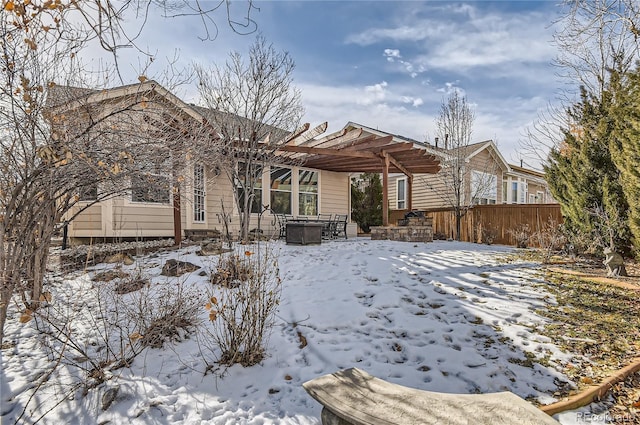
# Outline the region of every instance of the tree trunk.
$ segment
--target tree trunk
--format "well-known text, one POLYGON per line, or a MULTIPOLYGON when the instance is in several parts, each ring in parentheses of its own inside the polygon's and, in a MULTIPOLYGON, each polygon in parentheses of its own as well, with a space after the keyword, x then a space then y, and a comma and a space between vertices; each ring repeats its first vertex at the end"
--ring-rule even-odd
POLYGON ((4 328, 7 316, 8 308, 13 292, 13 286, 8 282, 3 282, 2 286, 2 290, 0 290, 0 347, 4 340, 4 328))

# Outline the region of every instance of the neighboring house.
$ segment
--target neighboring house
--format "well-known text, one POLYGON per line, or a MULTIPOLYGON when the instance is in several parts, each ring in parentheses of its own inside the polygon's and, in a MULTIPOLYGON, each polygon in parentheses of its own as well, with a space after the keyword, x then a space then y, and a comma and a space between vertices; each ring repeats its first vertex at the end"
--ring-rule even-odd
MULTIPOLYGON (((508 164, 493 141, 488 140, 452 150, 444 141, 435 140, 435 146, 402 136, 393 134, 352 122, 349 122, 344 128, 359 128, 367 133, 382 136, 392 136, 395 142, 412 143, 439 159, 443 168, 440 173, 446 172, 447 161, 454 157, 459 157, 467 168, 464 177, 462 202, 467 205, 513 203, 545 203, 556 202, 551 198, 543 173, 508 164)), ((425 210, 451 207, 452 191, 447 179, 437 174, 416 174, 411 181, 404 175, 396 174, 389 177, 389 210, 425 210)))
POLYGON ((509 164, 509 171, 503 175, 502 202, 514 204, 541 204, 556 203, 550 192, 543 172, 538 171, 511 164, 509 164))
MULTIPOLYGON (((70 214, 73 215, 84 208, 68 225, 68 234, 70 238, 116 239, 174 237, 174 211, 180 212, 180 226, 182 230, 222 229, 223 212, 229 215, 231 230, 234 236, 239 228, 239 214, 234 199, 235 186, 219 168, 210 164, 199 162, 196 148, 185 170, 180 171, 185 178, 180 188, 181 198, 179 210, 174 208, 169 183, 162 189, 151 189, 143 184, 130 183, 132 188, 126 193, 95 202, 106 184, 101 183, 93 190, 80 194, 81 201, 70 214)), ((270 205, 280 213, 302 216, 316 216, 320 214, 350 214, 350 184, 349 173, 332 171, 295 165, 268 165, 262 171, 262 180, 256 192, 260 205, 270 205)), ((152 113, 159 115, 180 115, 183 119, 198 123, 206 122, 202 109, 185 103, 153 80, 144 83, 98 91, 74 90, 65 93, 75 93, 75 97, 67 94, 63 101, 53 107, 57 113, 80 114, 89 106, 94 110, 109 107, 125 99, 141 100, 149 110, 156 108, 152 113)), ((275 231, 276 224, 271 213, 262 215, 260 226, 265 231, 275 231)), ((139 131, 154 131, 150 122, 140 123, 139 131)), ((252 215, 251 228, 258 227, 258 212, 252 215)), ((146 172, 153 172, 151 163, 147 165, 146 172)), ((159 179, 172 177, 159 175, 159 179)))

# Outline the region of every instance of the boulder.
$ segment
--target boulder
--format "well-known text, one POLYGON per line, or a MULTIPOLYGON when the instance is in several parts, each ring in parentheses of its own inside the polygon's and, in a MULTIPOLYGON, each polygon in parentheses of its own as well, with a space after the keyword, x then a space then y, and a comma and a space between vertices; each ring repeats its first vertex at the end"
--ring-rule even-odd
POLYGON ((161 275, 166 276, 172 277, 176 277, 186 273, 190 273, 201 268, 200 267, 191 263, 183 261, 172 259, 168 259, 165 263, 162 270, 161 275))

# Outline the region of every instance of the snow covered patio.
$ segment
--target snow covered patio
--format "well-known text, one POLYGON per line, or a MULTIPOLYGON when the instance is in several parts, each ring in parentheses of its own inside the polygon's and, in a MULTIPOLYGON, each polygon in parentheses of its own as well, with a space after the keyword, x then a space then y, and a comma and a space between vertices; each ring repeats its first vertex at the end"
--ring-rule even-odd
MULTIPOLYGON (((206 371, 201 338, 192 337, 160 349, 148 348, 133 361, 132 367, 119 369, 106 386, 91 390, 84 398, 79 389, 74 398, 54 407, 55 399, 70 387, 54 384, 78 372, 66 366, 54 374, 29 403, 24 417, 34 421, 50 409, 44 423, 96 424, 100 423, 167 424, 319 424, 321 406, 306 393, 301 384, 319 376, 354 366, 387 381, 424 390, 467 394, 510 391, 521 397, 544 404, 551 403, 558 385, 568 379, 554 366, 569 362, 573 355, 563 352, 536 331, 547 322, 535 312, 553 301, 536 272, 537 264, 506 259, 512 248, 453 242, 414 243, 353 239, 312 246, 292 246, 276 241, 283 291, 276 324, 271 335, 267 358, 259 366, 229 368, 222 379, 206 371), (100 405, 105 388, 119 387, 115 402, 104 412, 100 405)), ((3 423, 12 424, 21 413, 32 391, 27 391, 50 363, 35 337, 34 322, 20 325, 15 314, 8 324, 6 341, 14 341, 16 346, 1 351, 3 372, 1 386, 3 423)), ((176 285, 176 279, 207 294, 211 290, 209 279, 198 271, 176 278, 159 276, 162 263, 170 258, 192 262, 208 272, 215 269, 218 258, 194 255, 195 247, 137 258, 122 270, 140 271, 150 277, 153 285, 176 285)), ((79 272, 53 281, 51 288, 54 303, 68 293, 81 300, 95 284, 86 273, 79 272)), ((89 323, 76 322, 77 329, 87 331, 87 343, 96 338, 89 323)), ((115 266, 102 264, 93 269, 101 270, 115 266)), ((203 320, 208 316, 203 304, 203 320)))

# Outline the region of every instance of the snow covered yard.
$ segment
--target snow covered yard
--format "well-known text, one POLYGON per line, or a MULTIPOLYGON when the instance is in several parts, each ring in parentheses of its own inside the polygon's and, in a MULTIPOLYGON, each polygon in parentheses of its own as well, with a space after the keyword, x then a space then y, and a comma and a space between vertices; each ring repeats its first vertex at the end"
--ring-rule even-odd
MULTIPOLYGON (((554 401, 553 393, 566 378, 557 370, 572 358, 535 331, 546 323, 535 311, 554 301, 536 274, 536 264, 504 261, 511 248, 452 242, 410 243, 358 239, 326 242, 319 246, 289 246, 276 241, 282 285, 282 299, 270 339, 267 358, 259 365, 247 368, 237 365, 227 369, 222 378, 206 371, 216 349, 201 331, 163 349, 145 348, 129 366, 114 370, 112 379, 85 394, 71 385, 83 377, 78 369, 64 364, 45 382, 31 401, 32 389, 52 362, 39 343, 34 321, 20 325, 17 311, 7 326, 6 342, 15 342, 15 346, 1 350, 3 375, 0 383, 2 423, 12 424, 27 406, 22 422, 30 423, 47 414, 41 423, 99 424, 110 423, 208 424, 212 423, 275 424, 318 424, 321 407, 302 389, 302 382, 345 368, 357 367, 390 382, 431 391, 466 393, 481 393, 508 390, 524 398, 546 404, 554 401), (111 387, 116 398, 108 409, 102 410, 103 396, 111 387), (57 404, 64 392, 73 394, 72 398, 57 404)), ((217 257, 195 256, 195 247, 137 258, 135 263, 121 270, 144 274, 154 288, 183 289, 198 304, 203 328, 209 326, 205 301, 216 292, 205 273, 216 269, 217 257), (159 275, 163 263, 171 257, 203 266, 201 270, 173 278, 159 275)), ((76 303, 95 293, 96 284, 89 277, 114 266, 101 264, 84 273, 78 272, 51 282, 52 306, 66 299, 76 303)), ((89 346, 100 347, 99 332, 80 313, 71 325, 89 346)))

